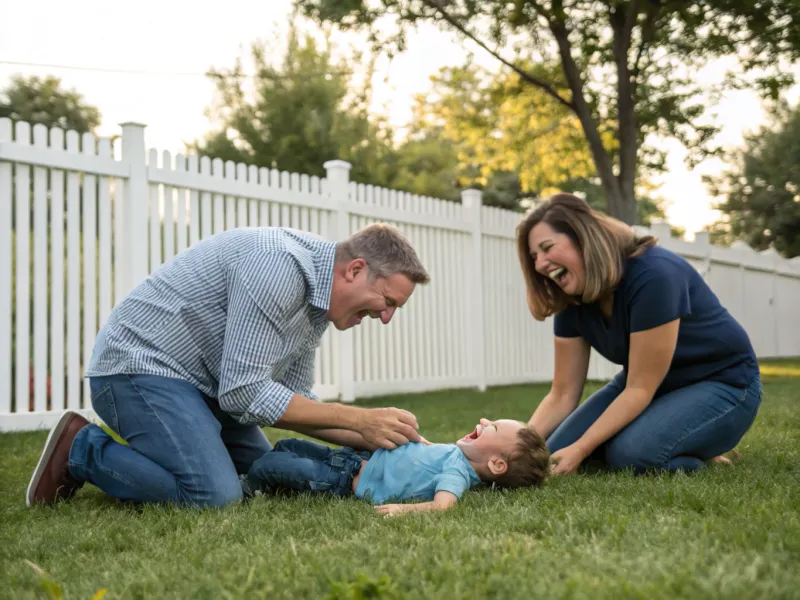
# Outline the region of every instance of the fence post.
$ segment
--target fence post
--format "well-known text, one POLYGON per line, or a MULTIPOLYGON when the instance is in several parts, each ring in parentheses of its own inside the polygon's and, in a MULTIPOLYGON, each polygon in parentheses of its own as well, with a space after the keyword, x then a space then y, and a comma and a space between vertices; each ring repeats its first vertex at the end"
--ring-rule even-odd
MULTIPOLYGON (((12 344, 13 318, 12 313, 12 299, 14 291, 11 286, 13 267, 12 258, 13 254, 12 221, 12 162, 0 160, 0 281, 2 285, 0 289, 0 415, 11 413, 11 400, 14 392, 12 388, 12 359, 14 348, 12 344)), ((0 119, 0 144, 11 142, 13 136, 11 119, 0 119)), ((4 417, 0 416, 0 422, 4 417)), ((3 426, 0 430, 6 430, 3 426)))
POLYGON ((708 281, 710 275, 711 265, 711 258, 712 248, 710 241, 709 233, 705 231, 695 232, 695 238, 694 243, 698 246, 704 248, 704 265, 701 274, 704 280, 708 281))
POLYGON ((119 260, 115 261, 117 269, 116 277, 123 277, 116 288, 115 304, 119 301, 148 276, 148 256, 146 251, 134 250, 135 245, 147 247, 148 189, 148 181, 144 134, 145 125, 137 123, 127 122, 121 124, 122 132, 122 161, 128 168, 129 175, 124 185, 124 193, 121 214, 123 221, 116 229, 117 234, 123 236, 118 247, 120 254, 119 260))
POLYGON ((655 236, 659 238, 659 242, 671 239, 671 229, 669 223, 661 220, 654 220, 651 224, 650 229, 655 236))
POLYGON ((485 316, 484 312, 482 266, 483 262, 482 241, 482 191, 474 189, 462 190, 461 194, 464 217, 471 224, 472 246, 472 252, 468 264, 472 265, 468 275, 470 279, 466 288, 470 299, 469 308, 471 315, 471 326, 468 330, 470 353, 472 360, 470 372, 475 375, 477 388, 482 392, 486 390, 487 382, 485 351, 485 316))
MULTIPOLYGON (((348 204, 349 184, 349 173, 352 165, 348 162, 340 160, 326 161, 323 166, 326 170, 327 192, 333 208, 336 212, 335 231, 334 236, 337 241, 343 241, 350 233, 348 204)), ((339 375, 340 399, 344 402, 351 402, 355 400, 354 349, 354 333, 352 328, 344 331, 337 331, 339 342, 339 375)))
POLYGON ((773 324, 773 336, 774 340, 773 349, 773 355, 777 357, 781 356, 780 349, 780 326, 778 310, 779 306, 777 297, 778 293, 778 284, 780 276, 779 269, 782 260, 780 256, 774 248, 770 248, 760 253, 763 256, 768 258, 772 264, 770 270, 772 274, 772 285, 770 301, 770 308, 773 324))

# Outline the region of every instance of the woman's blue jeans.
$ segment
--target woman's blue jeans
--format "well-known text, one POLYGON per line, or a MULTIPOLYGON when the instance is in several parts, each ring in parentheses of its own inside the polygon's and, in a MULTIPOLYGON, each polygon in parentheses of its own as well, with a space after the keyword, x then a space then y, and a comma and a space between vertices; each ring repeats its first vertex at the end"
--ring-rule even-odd
MULTIPOLYGON (((595 450, 590 458, 602 460, 610 469, 631 469, 636 473, 651 471, 693 471, 706 466, 706 461, 733 449, 752 425, 761 402, 763 388, 758 374, 745 389, 710 381, 695 384, 669 392, 654 399, 637 418, 595 450)), ((618 377, 592 395, 561 423, 547 440, 548 449, 553 453, 576 442, 622 392, 624 378, 618 377)))
POLYGON ((206 396, 189 383, 176 379, 147 375, 117 375, 91 378, 92 407, 104 423, 127 442, 121 445, 96 424, 87 425, 76 436, 71 447, 69 466, 72 476, 79 481, 91 483, 115 498, 139 502, 173 503, 194 506, 222 506, 242 499, 243 494, 239 475, 247 472, 256 460, 273 448, 262 431, 257 425, 242 425, 221 409, 215 400, 206 396))

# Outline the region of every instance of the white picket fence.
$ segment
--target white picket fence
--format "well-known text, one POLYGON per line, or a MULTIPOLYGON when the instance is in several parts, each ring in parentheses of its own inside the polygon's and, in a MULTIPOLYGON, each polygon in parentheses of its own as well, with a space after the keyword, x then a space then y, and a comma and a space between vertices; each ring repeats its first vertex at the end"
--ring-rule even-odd
MULTIPOLYGON (((323 399, 351 400, 364 396, 455 388, 474 388, 550 380, 553 368, 552 321, 537 323, 528 312, 513 240, 519 214, 481 205, 480 191, 465 190, 461 204, 350 182, 349 163, 333 160, 325 164, 325 178, 146 150, 143 124, 123 123, 120 144, 113 148, 110 140, 0 119, 0 431, 37 429, 50 426, 66 407, 92 413, 87 381, 82 377, 98 330, 116 302, 159 265, 206 236, 237 226, 291 226, 336 241, 374 220, 395 223, 411 239, 432 276, 432 283, 417 290, 409 303, 386 328, 371 320, 347 333, 329 329, 317 354, 314 391, 323 399)), ((800 265, 769 252, 758 253, 746 247, 726 249, 709 246, 707 235, 701 233, 694 244, 670 238, 667 225, 653 227, 665 246, 680 253, 701 271, 726 306, 747 329, 760 357, 800 356, 800 265)), ((589 378, 608 379, 618 368, 593 353, 589 378)))

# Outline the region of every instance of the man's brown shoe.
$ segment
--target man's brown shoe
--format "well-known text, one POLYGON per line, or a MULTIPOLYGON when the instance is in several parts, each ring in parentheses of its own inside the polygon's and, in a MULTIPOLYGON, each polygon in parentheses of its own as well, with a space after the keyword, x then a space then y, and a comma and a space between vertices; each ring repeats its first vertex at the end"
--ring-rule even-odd
POLYGON ((54 503, 57 499, 69 499, 82 484, 73 478, 68 470, 69 455, 74 438, 81 429, 89 424, 88 420, 75 411, 67 410, 52 429, 47 439, 41 456, 28 487, 26 497, 26 504, 30 506, 36 503, 54 503))

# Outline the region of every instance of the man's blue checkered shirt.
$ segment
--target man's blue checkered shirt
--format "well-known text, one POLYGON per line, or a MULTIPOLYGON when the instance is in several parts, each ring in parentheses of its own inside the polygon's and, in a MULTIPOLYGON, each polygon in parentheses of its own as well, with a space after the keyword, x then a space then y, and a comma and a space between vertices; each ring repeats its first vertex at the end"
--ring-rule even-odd
POLYGON ((326 316, 329 305, 336 245, 304 232, 282 228, 248 228, 230 230, 204 239, 156 270, 117 305, 99 333, 87 377, 117 374, 148 374, 183 379, 219 402, 221 408, 242 422, 268 426, 281 418, 294 392, 315 399, 311 391, 316 348, 329 323, 326 316))

